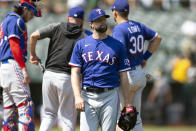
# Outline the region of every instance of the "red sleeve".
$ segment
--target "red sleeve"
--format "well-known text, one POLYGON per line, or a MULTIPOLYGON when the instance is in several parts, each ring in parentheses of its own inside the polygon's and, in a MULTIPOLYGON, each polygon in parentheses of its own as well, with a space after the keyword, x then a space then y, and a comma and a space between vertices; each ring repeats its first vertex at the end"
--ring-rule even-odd
POLYGON ((11 50, 14 57, 14 58, 17 62, 21 68, 25 68, 26 66, 23 58, 22 51, 20 47, 20 43, 19 45, 20 40, 19 39, 15 37, 11 37, 9 40, 11 50))

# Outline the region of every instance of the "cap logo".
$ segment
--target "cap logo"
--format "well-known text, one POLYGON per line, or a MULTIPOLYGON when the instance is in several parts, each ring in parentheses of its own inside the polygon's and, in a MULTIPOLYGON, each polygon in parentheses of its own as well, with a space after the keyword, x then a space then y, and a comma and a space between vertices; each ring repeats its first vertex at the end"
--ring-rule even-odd
POLYGON ((74 17, 77 17, 79 15, 75 14, 74 13, 74 17))
POLYGON ((97 9, 96 11, 100 14, 102 14, 101 9, 97 9))

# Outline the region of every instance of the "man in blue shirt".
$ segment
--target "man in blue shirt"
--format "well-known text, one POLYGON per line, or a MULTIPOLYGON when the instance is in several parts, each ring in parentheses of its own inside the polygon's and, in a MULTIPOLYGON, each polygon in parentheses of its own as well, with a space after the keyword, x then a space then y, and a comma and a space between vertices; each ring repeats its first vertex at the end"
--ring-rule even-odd
POLYGON ((128 74, 129 76, 129 82, 132 88, 131 93, 133 96, 130 101, 132 105, 136 107, 136 108, 139 113, 137 120, 136 126, 134 127, 133 131, 142 131, 142 121, 140 116, 141 100, 143 88, 146 86, 146 77, 145 73, 142 68, 145 66, 147 61, 150 57, 157 49, 159 46, 161 41, 161 37, 158 34, 158 33, 145 26, 144 24, 131 20, 128 19, 129 9, 129 5, 127 1, 125 0, 115 0, 115 1, 112 7, 111 7, 114 19, 117 24, 114 29, 113 32, 113 37, 118 40, 122 43, 127 52, 131 67, 131 69, 128 74), (149 41, 148 49, 144 53, 144 44, 146 40, 149 41))
MULTIPOLYGON (((114 131, 116 127, 117 117, 119 109, 119 104, 118 87, 121 85, 122 88, 129 88, 128 81, 127 72, 130 68, 129 64, 130 64, 124 49, 121 43, 113 38, 107 35, 106 34, 107 27, 106 20, 109 16, 101 9, 93 9, 89 15, 89 21, 93 34, 85 38, 78 41, 75 46, 72 55, 71 59, 69 63, 72 67, 71 71, 71 75, 72 87, 74 92, 76 109, 81 111, 85 111, 85 114, 87 123, 87 127, 80 130, 87 131, 98 131, 98 127, 101 126, 102 131, 114 131), (80 88, 80 74, 82 74, 82 91, 80 88)), ((129 101, 125 101, 125 106, 128 106, 129 101)), ((127 95, 124 91, 124 96, 127 97, 127 95)))

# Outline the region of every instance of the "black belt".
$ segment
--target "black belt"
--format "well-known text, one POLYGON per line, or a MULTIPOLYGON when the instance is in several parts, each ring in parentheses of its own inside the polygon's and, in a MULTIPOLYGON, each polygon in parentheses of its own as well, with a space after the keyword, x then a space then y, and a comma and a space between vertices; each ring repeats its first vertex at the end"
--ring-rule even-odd
POLYGON ((115 89, 113 88, 104 88, 92 87, 90 88, 86 87, 82 87, 82 91, 83 90, 87 92, 90 92, 97 93, 97 94, 105 92, 111 90, 115 89))

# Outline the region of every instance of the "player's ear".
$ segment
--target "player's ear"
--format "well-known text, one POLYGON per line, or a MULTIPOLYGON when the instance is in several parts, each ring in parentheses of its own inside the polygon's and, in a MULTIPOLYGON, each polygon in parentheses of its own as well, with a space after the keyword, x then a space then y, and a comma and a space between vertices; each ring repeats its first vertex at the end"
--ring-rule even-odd
POLYGON ((114 11, 114 15, 117 17, 119 14, 117 11, 114 11))
POLYGON ((25 11, 29 9, 27 7, 23 7, 23 11, 25 11))

